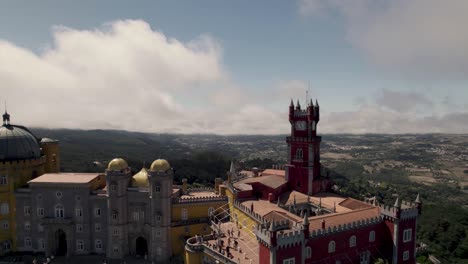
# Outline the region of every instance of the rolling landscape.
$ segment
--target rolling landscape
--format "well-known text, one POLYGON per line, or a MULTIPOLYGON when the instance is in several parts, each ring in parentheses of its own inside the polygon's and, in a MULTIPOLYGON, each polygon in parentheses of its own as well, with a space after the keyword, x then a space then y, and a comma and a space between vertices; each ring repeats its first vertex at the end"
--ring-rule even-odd
MULTIPOLYGON (((379 202, 392 205, 397 197, 406 200, 414 200, 419 192, 424 205, 418 228, 419 252, 418 263, 427 263, 430 255, 437 257, 443 263, 467 263, 468 255, 468 135, 454 134, 405 134, 399 135, 377 134, 354 135, 346 134, 327 134, 322 136, 321 154, 323 169, 322 174, 332 178, 337 192, 360 199, 376 196, 379 202)), ((265 136, 225 136, 202 134, 197 135, 173 134, 156 134, 120 131, 116 130, 100 130, 40 129, 31 129, 39 137, 46 137, 60 140, 61 162, 61 171, 103 172, 108 162, 115 157, 125 158, 135 173, 155 159, 166 158, 175 170, 175 181, 179 182, 186 177, 192 186, 212 186, 215 177, 225 177, 231 160, 240 161, 245 168, 258 167, 263 169, 282 164, 286 161, 286 150, 285 135, 265 136)))

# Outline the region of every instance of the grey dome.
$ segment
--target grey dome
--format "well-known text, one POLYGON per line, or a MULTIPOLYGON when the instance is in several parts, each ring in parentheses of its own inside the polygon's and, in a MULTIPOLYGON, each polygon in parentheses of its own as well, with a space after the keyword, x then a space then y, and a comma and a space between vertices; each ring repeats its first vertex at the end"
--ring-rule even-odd
POLYGON ((6 161, 28 159, 39 158, 41 155, 40 147, 38 142, 34 135, 30 132, 25 127, 12 125, 3 123, 5 124, 0 127, 0 161, 6 161))

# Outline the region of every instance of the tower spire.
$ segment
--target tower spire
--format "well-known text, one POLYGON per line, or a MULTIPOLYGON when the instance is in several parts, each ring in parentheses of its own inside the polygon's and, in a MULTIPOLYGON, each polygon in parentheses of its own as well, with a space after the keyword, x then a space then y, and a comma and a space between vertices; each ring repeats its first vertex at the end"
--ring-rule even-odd
POLYGON ((7 107, 6 100, 4 102, 5 113, 3 115, 3 125, 5 125, 5 126, 10 124, 10 116, 7 111, 7 107))

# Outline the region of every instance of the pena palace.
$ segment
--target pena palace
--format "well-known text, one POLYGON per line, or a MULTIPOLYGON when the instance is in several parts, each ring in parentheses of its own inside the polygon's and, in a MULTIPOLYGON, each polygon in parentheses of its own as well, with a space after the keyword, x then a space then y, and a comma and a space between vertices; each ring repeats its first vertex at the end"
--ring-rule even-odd
POLYGON ((233 161, 225 179, 215 178, 214 188, 190 188, 185 178, 180 185, 173 182, 174 170, 166 159, 157 159, 148 167, 143 166, 135 175, 124 159, 115 157, 101 173, 64 173, 60 171, 59 140, 38 138, 28 128, 10 123, 10 115, 5 112, 0 130, 0 254, 31 254, 72 258, 82 255, 97 255, 112 263, 120 263, 129 257, 138 257, 143 263, 171 263, 206 264, 213 263, 344 264, 348 263, 367 264, 382 260, 394 264, 416 264, 416 228, 422 205, 418 194, 413 202, 396 199, 393 205, 381 205, 374 196, 361 201, 338 194, 328 176, 321 174, 320 150, 321 138, 316 131, 320 116, 319 104, 310 100, 303 109, 298 102, 289 106, 290 135, 286 137, 288 164, 277 165, 270 169, 261 170, 254 168, 247 170, 233 161))

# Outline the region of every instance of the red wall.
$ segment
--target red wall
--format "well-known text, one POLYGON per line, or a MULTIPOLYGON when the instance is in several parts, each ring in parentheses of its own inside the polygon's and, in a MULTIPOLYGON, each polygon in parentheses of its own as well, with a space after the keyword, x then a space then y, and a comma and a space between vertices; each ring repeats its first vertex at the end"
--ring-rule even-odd
POLYGON ((415 231, 416 225, 416 220, 414 219, 410 219, 406 220, 401 220, 399 223, 399 227, 398 234, 399 232, 398 245, 398 263, 405 263, 403 264, 415 263, 415 259, 414 256, 416 229, 415 231), (405 229, 409 229, 410 227, 412 230, 412 237, 411 241, 404 243, 403 240, 403 233, 405 229), (405 251, 409 251, 409 257, 410 257, 407 261, 403 261, 403 252, 405 251))
POLYGON ((277 250, 276 259, 276 263, 281 264, 283 263, 283 260, 291 258, 295 258, 295 263, 301 263, 302 255, 302 250, 299 242, 299 246, 293 247, 289 247, 277 250))
POLYGON ((270 264, 270 251, 266 246, 261 243, 259 243, 259 264, 270 264))

